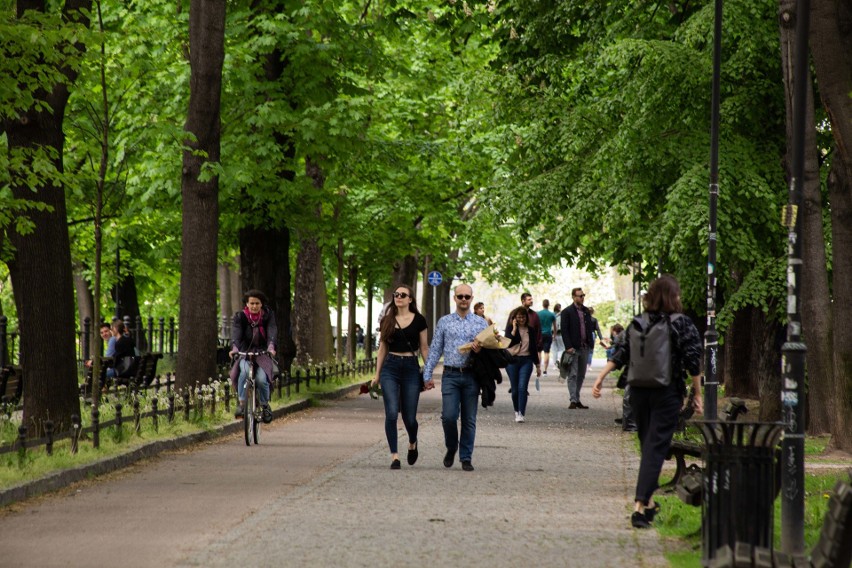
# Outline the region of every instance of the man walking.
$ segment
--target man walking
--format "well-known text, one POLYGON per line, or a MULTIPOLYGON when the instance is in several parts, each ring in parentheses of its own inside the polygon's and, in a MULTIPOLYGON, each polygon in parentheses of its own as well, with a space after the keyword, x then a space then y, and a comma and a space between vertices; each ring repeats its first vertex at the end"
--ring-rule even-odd
POLYGON ((444 357, 444 368, 441 382, 442 404, 442 421, 447 451, 443 461, 444 467, 451 468, 458 450, 463 471, 473 471, 472 458, 476 429, 476 421, 478 406, 479 388, 470 366, 470 353, 459 353, 458 348, 467 343, 473 343, 473 351, 478 353, 481 347, 474 337, 488 326, 485 319, 473 313, 470 308, 473 295, 471 287, 464 283, 455 288, 453 299, 456 305, 456 311, 438 320, 424 370, 424 381, 431 381, 433 372, 440 358, 444 357), (458 427, 459 415, 461 419, 461 433, 458 427))
POLYGON ((588 409, 580 400, 580 394, 588 363, 588 356, 594 347, 593 332, 593 325, 590 314, 584 305, 585 294, 581 288, 573 288, 572 293, 573 304, 561 311, 561 332, 566 352, 571 355, 571 359, 567 382, 570 400, 569 409, 588 409))
POLYGON ((543 375, 547 375, 551 350, 554 336, 556 331, 556 317, 554 313, 549 310, 549 300, 545 298, 542 302, 543 309, 537 312, 541 326, 542 342, 540 352, 540 360, 542 361, 543 375))

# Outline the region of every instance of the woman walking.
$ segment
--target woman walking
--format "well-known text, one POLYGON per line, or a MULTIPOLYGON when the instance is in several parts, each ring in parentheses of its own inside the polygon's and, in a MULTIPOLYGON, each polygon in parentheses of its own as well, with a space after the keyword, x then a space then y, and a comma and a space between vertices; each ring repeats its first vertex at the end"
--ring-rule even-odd
POLYGON ((408 465, 414 465, 418 457, 417 437, 418 427, 416 416, 420 392, 434 387, 432 381, 424 383, 420 376, 420 367, 417 353, 418 349, 425 360, 428 356, 427 321, 418 311, 412 288, 405 285, 398 285, 393 294, 393 300, 381 321, 380 330, 381 339, 378 352, 376 373, 372 381, 373 387, 381 382, 385 411, 385 431, 391 455, 391 469, 400 469, 397 422, 400 412, 409 440, 407 459, 408 465))
MULTIPOLYGON (((697 413, 703 412, 700 385, 699 365, 702 351, 701 339, 695 326, 689 318, 682 315, 679 284, 672 275, 664 275, 652 282, 643 300, 645 312, 642 317, 648 322, 645 333, 650 334, 650 328, 656 325, 670 325, 669 333, 671 349, 671 380, 669 385, 654 387, 630 385, 631 401, 641 446, 641 457, 631 524, 636 528, 649 528, 659 510, 659 505, 653 502, 653 495, 658 486, 659 476, 676 427, 686 393, 685 372, 691 376, 695 395, 694 404, 697 413)), ((632 361, 638 361, 639 353, 631 353, 631 334, 640 334, 635 321, 625 330, 625 341, 616 343, 614 353, 598 376, 593 388, 593 396, 598 399, 601 395, 601 386, 605 378, 612 370, 623 367, 632 361)), ((636 380, 632 370, 628 381, 636 380)))
POLYGON ((538 350, 536 349, 535 340, 537 332, 534 324, 530 324, 526 307, 522 306, 514 309, 510 316, 511 325, 507 326, 505 333, 505 337, 510 340, 509 351, 515 358, 515 362, 507 366, 506 370, 510 380, 512 400, 515 413, 515 422, 525 422, 526 409, 528 398, 528 388, 533 366, 535 366, 537 378, 541 376, 541 370, 538 350))

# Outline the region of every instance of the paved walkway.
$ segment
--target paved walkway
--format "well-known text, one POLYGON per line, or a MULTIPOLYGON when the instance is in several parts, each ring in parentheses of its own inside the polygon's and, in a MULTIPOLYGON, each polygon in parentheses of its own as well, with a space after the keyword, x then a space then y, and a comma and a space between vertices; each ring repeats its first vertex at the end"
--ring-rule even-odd
POLYGON ((589 373, 583 399, 590 410, 567 410, 567 388, 550 372, 539 393, 532 388, 526 423, 515 424, 506 381, 498 389, 497 405, 487 410, 480 409, 473 472, 462 472, 458 460, 452 469, 444 469, 439 389, 424 394, 420 409, 420 459, 413 468, 404 463, 406 435, 401 431, 402 471, 392 471, 384 437, 382 401, 353 396, 276 421, 263 432, 262 446, 248 448, 237 435, 184 452, 171 453, 119 473, 74 487, 62 493, 8 508, 0 516, 0 564, 19 566, 346 566, 543 566, 576 567, 666 566, 656 532, 630 529, 629 516, 638 461, 633 440, 611 422, 619 414, 621 398, 607 390, 598 402, 590 394, 594 371, 589 373))

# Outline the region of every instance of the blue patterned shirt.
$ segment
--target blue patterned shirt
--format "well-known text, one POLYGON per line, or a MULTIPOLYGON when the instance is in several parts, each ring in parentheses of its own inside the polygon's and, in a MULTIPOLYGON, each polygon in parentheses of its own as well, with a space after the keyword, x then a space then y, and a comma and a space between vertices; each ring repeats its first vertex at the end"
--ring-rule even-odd
POLYGON ((464 344, 472 342, 478 333, 488 327, 486 320, 470 311, 464 319, 455 312, 443 317, 438 321, 429 351, 429 355, 424 368, 424 381, 431 380, 433 372, 443 354, 445 366, 464 367, 468 364, 470 353, 459 353, 458 348, 464 344))

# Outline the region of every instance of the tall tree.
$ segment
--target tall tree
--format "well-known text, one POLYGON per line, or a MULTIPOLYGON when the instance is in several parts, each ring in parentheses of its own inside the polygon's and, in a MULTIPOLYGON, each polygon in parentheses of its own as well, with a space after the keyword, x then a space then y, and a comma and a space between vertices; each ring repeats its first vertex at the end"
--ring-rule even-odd
POLYGON ((182 184, 182 232, 179 352, 177 368, 177 386, 187 388, 198 382, 206 382, 215 375, 215 347, 217 338, 216 279, 219 221, 218 163, 220 159, 220 110, 226 13, 226 0, 191 0, 189 28, 190 96, 186 130, 189 135, 183 157, 182 184))
POLYGON ((75 329, 73 280, 63 183, 64 117, 71 86, 78 73, 79 58, 84 46, 79 41, 80 31, 87 26, 92 0, 65 0, 60 12, 54 12, 56 3, 39 0, 19 0, 16 4, 16 25, 11 28, 13 42, 4 44, 9 51, 0 58, 18 66, 15 102, 2 101, 3 128, 8 140, 8 156, 13 197, 36 205, 30 214, 31 230, 26 234, 15 230, 9 237, 15 255, 9 263, 21 336, 21 364, 24 369, 24 422, 31 435, 40 435, 46 420, 52 420, 59 431, 69 428, 72 414, 79 414, 74 333, 75 329), (32 43, 31 37, 43 37, 45 41, 32 43), (35 172, 49 172, 45 177, 35 172))

